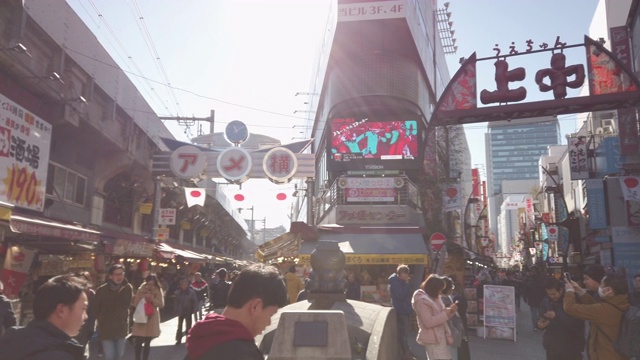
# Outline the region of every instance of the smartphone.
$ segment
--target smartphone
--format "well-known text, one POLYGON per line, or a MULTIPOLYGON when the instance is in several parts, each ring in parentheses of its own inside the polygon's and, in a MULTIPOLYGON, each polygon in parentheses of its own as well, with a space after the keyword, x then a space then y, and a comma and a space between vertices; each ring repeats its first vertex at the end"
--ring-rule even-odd
POLYGON ((572 280, 571 276, 569 272, 565 272, 564 274, 564 278, 569 281, 573 281, 572 280))

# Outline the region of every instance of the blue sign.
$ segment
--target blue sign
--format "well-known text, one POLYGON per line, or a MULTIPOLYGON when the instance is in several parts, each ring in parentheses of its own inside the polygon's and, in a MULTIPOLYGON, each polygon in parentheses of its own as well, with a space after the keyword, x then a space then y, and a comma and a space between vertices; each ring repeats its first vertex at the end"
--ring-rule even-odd
POLYGON ((589 217, 589 225, 590 229, 607 229, 608 225, 606 214, 606 202, 604 190, 604 183, 602 179, 590 179, 586 181, 586 188, 588 201, 587 204, 587 209, 589 217))
POLYGON ((566 227, 560 226, 558 226, 558 240, 557 245, 558 253, 560 254, 564 254, 567 250, 569 242, 569 231, 566 227))
POLYGON ((542 253, 543 261, 546 261, 548 256, 549 245, 547 243, 543 243, 542 246, 542 253))
POLYGON ((546 224, 542 223, 541 224, 541 239, 544 240, 548 239, 548 233, 546 224))
POLYGON ((622 164, 624 161, 624 156, 621 155, 620 146, 620 137, 604 137, 601 143, 596 150, 596 176, 600 178, 610 174, 620 174, 622 164))

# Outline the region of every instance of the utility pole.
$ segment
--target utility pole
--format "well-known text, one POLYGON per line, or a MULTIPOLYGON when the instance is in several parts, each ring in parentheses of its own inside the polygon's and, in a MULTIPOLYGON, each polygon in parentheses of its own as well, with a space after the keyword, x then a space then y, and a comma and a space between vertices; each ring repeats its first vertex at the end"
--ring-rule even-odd
MULTIPOLYGON (((182 117, 178 116, 174 117, 157 117, 161 120, 172 120, 177 121, 179 125, 187 127, 194 126, 196 121, 200 121, 209 122, 209 134, 213 134, 214 132, 215 110, 210 110, 210 117, 203 118, 199 117, 182 117)), ((196 135, 203 135, 201 129, 196 135)))

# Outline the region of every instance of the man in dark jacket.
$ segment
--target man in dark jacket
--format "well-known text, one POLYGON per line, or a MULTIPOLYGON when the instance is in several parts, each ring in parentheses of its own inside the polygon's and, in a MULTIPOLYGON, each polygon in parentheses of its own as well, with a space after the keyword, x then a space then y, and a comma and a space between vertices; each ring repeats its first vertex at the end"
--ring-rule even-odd
POLYGON ((10 300, 3 294, 4 288, 3 284, 0 280, 0 338, 6 330, 16 325, 16 318, 12 308, 10 300))
POLYGON ((224 359, 263 360, 264 356, 255 344, 254 337, 260 334, 270 324, 271 318, 276 312, 288 302, 287 291, 283 278, 273 267, 257 263, 242 270, 232 285, 228 297, 228 303, 221 315, 213 313, 206 316, 204 320, 197 322, 189 333, 187 338, 188 360, 224 359))
POLYGON ((86 318, 86 309, 88 305, 85 289, 87 285, 85 281, 79 278, 66 275, 52 278, 43 284, 36 292, 33 305, 34 319, 25 327, 12 327, 0 340, 0 357, 4 360, 17 360, 21 359, 40 360, 82 360, 84 356, 84 348, 72 337, 77 335, 86 318))
POLYGON ((554 278, 548 278, 544 285, 546 296, 542 301, 540 308, 540 317, 537 323, 538 328, 545 331, 543 338, 543 346, 546 352, 546 356, 547 360, 581 360, 583 351, 586 343, 585 338, 585 328, 584 321, 570 316, 566 314, 563 308, 563 297, 566 296, 575 296, 575 292, 569 292, 565 295, 564 286, 560 281, 554 278))
POLYGON ((413 293, 409 281, 410 268, 406 265, 399 265, 395 273, 388 278, 389 287, 392 305, 396 312, 398 332, 398 339, 400 348, 404 359, 414 359, 415 357, 411 352, 408 341, 409 323, 409 319, 413 312, 411 302, 413 293))
POLYGON ((227 272, 225 268, 220 268, 216 273, 218 280, 211 288, 211 310, 216 310, 221 311, 227 304, 227 298, 231 284, 226 281, 227 272))
POLYGON ((183 336, 187 334, 192 325, 192 315, 196 310, 198 303, 196 293, 189 285, 188 279, 182 279, 179 284, 179 288, 175 293, 175 300, 174 305, 175 309, 175 313, 178 317, 178 326, 176 332, 176 345, 180 344, 183 336), (184 322, 186 327, 184 332, 182 331, 183 327, 184 322))
POLYGON ((131 303, 133 292, 133 288, 125 278, 125 270, 123 264, 114 264, 108 269, 109 278, 107 282, 99 287, 94 298, 95 304, 95 311, 98 331, 102 344, 105 360, 120 360, 124 354, 125 346, 125 339, 129 332, 129 310, 131 303))
POLYGON ((534 274, 528 282, 526 283, 527 303, 530 309, 531 315, 532 326, 534 330, 538 330, 537 323, 540 316, 539 308, 545 295, 545 292, 543 284, 544 278, 541 274, 534 274))

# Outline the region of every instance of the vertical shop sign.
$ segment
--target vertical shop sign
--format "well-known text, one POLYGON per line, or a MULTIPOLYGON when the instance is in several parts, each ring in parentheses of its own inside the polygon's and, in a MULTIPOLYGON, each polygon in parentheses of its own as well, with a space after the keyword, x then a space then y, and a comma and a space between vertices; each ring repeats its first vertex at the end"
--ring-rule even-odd
POLYGON ((587 196, 589 200, 587 205, 589 228, 595 230, 607 228, 608 224, 606 217, 606 203, 604 191, 604 182, 600 179, 588 179, 586 182, 586 186, 587 196))
POLYGON ((587 154, 587 146, 586 137, 582 136, 572 137, 568 138, 568 150, 570 167, 571 180, 588 179, 589 177, 587 154))
POLYGON ((457 210, 461 208, 461 195, 459 189, 459 185, 449 185, 443 189, 442 197, 443 201, 443 207, 445 212, 453 211, 457 210))
POLYGON ((52 126, 4 96, 0 94, 0 201, 7 202, 19 207, 26 208, 38 211, 43 211, 45 192, 47 181, 47 166, 49 162, 49 151, 51 140, 52 126))
MULTIPOLYGON (((639 145, 638 123, 636 109, 632 107, 617 109, 619 130, 619 134, 621 145, 621 155, 637 154, 639 145)), ((626 70, 631 71, 631 49, 629 32, 626 26, 610 27, 611 48, 612 52, 622 64, 626 70)))

